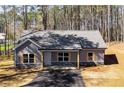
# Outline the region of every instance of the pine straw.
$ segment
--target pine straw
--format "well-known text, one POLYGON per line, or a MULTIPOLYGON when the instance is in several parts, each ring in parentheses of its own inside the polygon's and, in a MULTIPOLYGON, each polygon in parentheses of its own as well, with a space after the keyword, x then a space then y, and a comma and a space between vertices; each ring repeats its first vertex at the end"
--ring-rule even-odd
POLYGON ((13 61, 9 60, 8 60, 4 62, 0 62, 0 87, 13 87, 22 86, 29 83, 36 77, 37 73, 41 71, 40 69, 16 69, 13 64, 13 61))
MULTIPOLYGON (((108 66, 107 67, 108 67, 106 71, 106 67, 106 66, 102 66, 98 69, 98 71, 91 70, 91 69, 89 70, 88 68, 82 71, 81 72, 81 73, 83 77, 84 82, 86 86, 90 86, 90 87, 94 86, 97 87, 95 86, 100 87, 109 87, 118 86, 116 87, 124 86, 124 73, 123 75, 124 71, 124 65, 110 65, 108 66), (105 71, 101 71, 104 69, 105 71)), ((92 69, 94 68, 93 66, 92 69)), ((97 68, 96 66, 95 68, 97 68)))
POLYGON ((108 47, 108 49, 106 49, 105 54, 115 54, 118 60, 119 64, 124 64, 124 43, 115 43, 117 44, 113 44, 108 47))
POLYGON ((107 54, 115 54, 119 62, 119 64, 113 65, 106 65, 94 67, 91 67, 83 69, 83 71, 81 68, 81 72, 85 85, 88 86, 93 87, 91 86, 100 87, 121 87, 123 86, 124 88, 124 73, 123 75, 124 71, 124 44, 122 43, 117 44, 117 43, 115 44, 111 44, 105 52, 107 54))

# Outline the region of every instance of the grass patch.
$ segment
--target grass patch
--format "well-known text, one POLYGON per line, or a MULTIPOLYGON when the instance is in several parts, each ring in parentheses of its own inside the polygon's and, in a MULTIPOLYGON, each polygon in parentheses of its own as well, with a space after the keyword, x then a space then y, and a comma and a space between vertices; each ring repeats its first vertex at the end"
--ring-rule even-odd
MULTIPOLYGON (((5 50, 5 45, 3 44, 0 45, 1 47, 1 51, 4 51, 5 50)), ((9 49, 15 48, 14 47, 14 45, 9 45, 9 49)), ((6 47, 7 48, 8 48, 8 44, 6 47)))

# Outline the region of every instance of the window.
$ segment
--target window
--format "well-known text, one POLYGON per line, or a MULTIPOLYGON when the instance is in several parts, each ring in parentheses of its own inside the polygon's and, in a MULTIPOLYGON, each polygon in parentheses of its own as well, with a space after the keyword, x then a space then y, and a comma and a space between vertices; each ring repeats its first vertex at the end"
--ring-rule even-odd
POLYGON ((88 61, 93 61, 93 53, 88 53, 88 61))
POLYGON ((23 54, 23 63, 34 63, 34 54, 23 54))
POLYGON ((34 54, 29 54, 29 63, 34 63, 34 54))
POLYGON ((64 52, 60 52, 59 54, 58 52, 58 61, 61 62, 65 62, 69 61, 69 53, 64 52))
POLYGON ((23 63, 28 63, 28 54, 23 54, 23 63))

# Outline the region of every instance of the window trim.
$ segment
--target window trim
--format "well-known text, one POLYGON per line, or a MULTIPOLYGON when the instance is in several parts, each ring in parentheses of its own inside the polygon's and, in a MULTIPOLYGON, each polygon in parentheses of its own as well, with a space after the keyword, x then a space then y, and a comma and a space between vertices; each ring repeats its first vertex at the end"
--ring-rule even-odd
POLYGON ((35 59, 35 54, 31 53, 25 53, 23 54, 23 64, 34 64, 35 63, 35 59), (28 62, 26 63, 24 63, 24 55, 25 54, 29 55, 28 56, 27 60, 28 58, 28 62), (32 63, 30 63, 29 59, 30 61, 30 55, 31 54, 33 54, 34 56, 34 58, 31 58, 32 59, 34 59, 34 62, 32 63))
POLYGON ((57 62, 69 62, 70 60, 70 53, 68 52, 57 52, 57 62), (61 61, 59 61, 59 57, 62 57, 63 60, 61 61), (67 57, 68 59, 68 61, 64 61, 64 58, 67 57), (65 56, 64 57, 64 53, 68 53, 68 56, 65 56), (63 56, 59 56, 59 53, 63 53, 63 56))
POLYGON ((87 62, 94 62, 94 52, 87 52, 87 62), (93 56, 93 60, 92 61, 88 59, 88 54, 91 53, 93 54, 92 58, 93 56))

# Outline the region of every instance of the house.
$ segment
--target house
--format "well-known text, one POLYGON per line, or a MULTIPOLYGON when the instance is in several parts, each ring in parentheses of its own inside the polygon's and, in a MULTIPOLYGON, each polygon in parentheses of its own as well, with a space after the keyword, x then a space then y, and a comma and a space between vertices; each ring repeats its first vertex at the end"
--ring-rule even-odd
POLYGON ((107 48, 105 43, 99 31, 58 31, 54 30, 52 31, 39 31, 31 33, 26 34, 28 35, 23 35, 18 41, 18 45, 16 46, 14 50, 15 52, 15 66, 19 68, 22 67, 30 68, 31 67, 51 66, 75 66, 78 68, 81 66, 86 66, 95 65, 104 64, 104 57, 105 49, 107 48))
POLYGON ((1 50, 1 44, 3 44, 5 40, 5 33, 0 33, 0 52, 1 50))
POLYGON ((2 43, 5 39, 5 33, 0 33, 0 43, 2 43))

